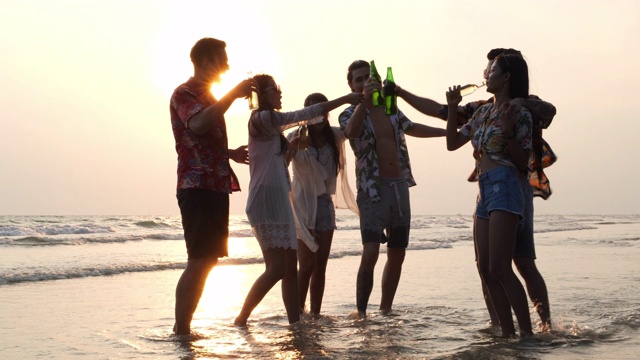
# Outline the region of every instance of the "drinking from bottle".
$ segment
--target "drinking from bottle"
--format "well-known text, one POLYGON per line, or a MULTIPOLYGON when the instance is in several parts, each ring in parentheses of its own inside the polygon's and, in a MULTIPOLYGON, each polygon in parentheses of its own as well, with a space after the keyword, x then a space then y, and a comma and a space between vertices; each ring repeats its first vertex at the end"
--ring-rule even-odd
POLYGON ((471 94, 477 90, 477 89, 486 85, 485 82, 483 82, 479 85, 473 84, 469 84, 464 86, 460 88, 460 92, 461 96, 465 96, 471 94))

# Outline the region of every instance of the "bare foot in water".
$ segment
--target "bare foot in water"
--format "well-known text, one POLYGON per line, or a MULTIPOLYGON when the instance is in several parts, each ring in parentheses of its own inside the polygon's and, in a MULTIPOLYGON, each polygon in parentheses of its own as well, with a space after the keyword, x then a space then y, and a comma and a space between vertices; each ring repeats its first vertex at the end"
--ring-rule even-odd
POLYGON ((366 314, 366 313, 359 311, 352 311, 347 317, 348 319, 357 320, 365 319, 367 317, 366 314))
POLYGON ((237 317, 234 322, 234 326, 239 327, 247 327, 247 321, 246 319, 242 319, 239 317, 237 317))
POLYGON ((182 329, 185 331, 178 332, 177 329, 177 323, 174 323, 173 329, 173 333, 176 335, 180 336, 189 335, 191 334, 191 330, 189 329, 182 329))

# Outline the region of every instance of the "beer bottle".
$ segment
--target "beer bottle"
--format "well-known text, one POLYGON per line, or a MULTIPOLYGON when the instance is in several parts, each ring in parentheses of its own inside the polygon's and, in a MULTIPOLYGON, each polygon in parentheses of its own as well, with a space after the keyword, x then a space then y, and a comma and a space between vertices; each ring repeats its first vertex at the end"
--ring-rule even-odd
POLYGON ((298 150, 303 151, 304 149, 305 151, 308 146, 308 130, 306 125, 302 125, 299 130, 298 150))
MULTIPOLYGON (((373 106, 378 107, 383 107, 385 106, 384 101, 381 94, 379 90, 375 89, 372 93, 372 100, 373 106)), ((381 83, 381 78, 376 68, 375 64, 373 60, 371 60, 370 65, 370 77, 381 83)))
POLYGON ((465 96, 471 94, 477 90, 479 88, 485 86, 485 82, 483 82, 479 85, 473 84, 469 84, 462 87, 460 89, 461 96, 465 96))
POLYGON ((392 72, 392 68, 388 66, 387 71, 387 75, 385 83, 383 89, 383 98, 384 96, 386 110, 385 113, 389 115, 397 114, 398 110, 397 105, 397 96, 395 92, 395 84, 392 72))
MULTIPOLYGON (((248 99, 249 105, 249 110, 254 111, 252 110, 257 110, 259 107, 259 102, 258 93, 256 89, 252 88, 251 94, 248 99)), ((248 70, 247 74, 249 79, 253 78, 252 72, 248 70)))

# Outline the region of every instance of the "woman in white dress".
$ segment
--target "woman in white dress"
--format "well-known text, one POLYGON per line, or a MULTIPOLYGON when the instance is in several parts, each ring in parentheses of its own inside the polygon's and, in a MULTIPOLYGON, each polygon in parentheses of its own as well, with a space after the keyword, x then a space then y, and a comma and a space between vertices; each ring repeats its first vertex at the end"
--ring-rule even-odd
MULTIPOLYGON (((290 146, 286 157, 292 164, 293 173, 291 199, 295 219, 298 242, 298 281, 299 305, 303 313, 308 292, 309 294, 310 312, 314 317, 320 314, 325 285, 325 276, 332 243, 333 233, 336 228, 335 208, 348 208, 358 215, 358 209, 355 197, 347 181, 344 142, 346 138, 338 127, 330 127, 327 111, 321 122, 308 126, 307 146, 300 146, 300 130, 289 133, 290 146)), ((304 105, 308 106, 328 101, 325 95, 317 92, 306 97, 304 105)))
POLYGON ((331 101, 320 103, 292 112, 280 112, 282 94, 274 79, 268 75, 258 75, 253 78, 258 82, 259 98, 259 108, 252 113, 249 122, 249 143, 250 182, 246 210, 247 216, 262 251, 266 268, 251 287, 240 313, 233 323, 237 326, 246 326, 247 320, 253 310, 276 283, 282 279, 282 295, 289 323, 294 323, 300 320, 297 279, 297 244, 294 218, 289 198, 290 180, 285 157, 288 147, 288 142, 282 133, 285 129, 304 124, 311 124, 322 121, 322 114, 347 103, 355 104, 362 101, 364 95, 357 93, 351 93, 331 101))

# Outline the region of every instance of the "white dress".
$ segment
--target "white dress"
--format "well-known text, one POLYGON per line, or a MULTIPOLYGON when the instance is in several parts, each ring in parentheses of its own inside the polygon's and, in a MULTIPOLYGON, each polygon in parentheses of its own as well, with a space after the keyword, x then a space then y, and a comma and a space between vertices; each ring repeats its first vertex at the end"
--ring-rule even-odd
MULTIPOLYGON (((317 206, 317 197, 324 194, 331 194, 335 208, 348 208, 356 214, 359 213, 355 197, 348 183, 346 170, 345 149, 344 143, 346 139, 343 133, 337 127, 331 127, 337 144, 340 150, 339 166, 337 178, 333 158, 333 150, 327 145, 321 149, 315 149, 311 147, 304 151, 297 151, 292 160, 293 175, 292 188, 290 196, 294 212, 294 216, 296 223, 296 236, 303 241, 311 251, 315 252, 319 247, 309 229, 315 229, 317 206), (340 183, 336 184, 338 179, 340 183)), ((293 132, 289 135, 290 139, 294 134, 293 132)))
POLYGON ((249 139, 248 143, 250 175, 249 191, 246 208, 247 217, 262 250, 273 248, 297 249, 295 223, 289 198, 290 186, 290 180, 286 162, 284 156, 281 152, 280 135, 285 129, 304 124, 312 124, 322 121, 322 108, 318 105, 313 105, 297 111, 290 112, 260 111, 253 111, 249 121, 249 139))

